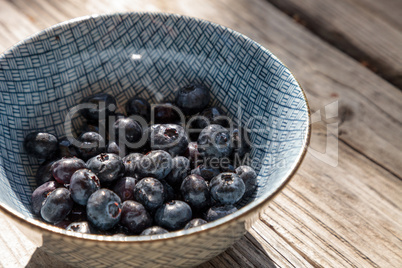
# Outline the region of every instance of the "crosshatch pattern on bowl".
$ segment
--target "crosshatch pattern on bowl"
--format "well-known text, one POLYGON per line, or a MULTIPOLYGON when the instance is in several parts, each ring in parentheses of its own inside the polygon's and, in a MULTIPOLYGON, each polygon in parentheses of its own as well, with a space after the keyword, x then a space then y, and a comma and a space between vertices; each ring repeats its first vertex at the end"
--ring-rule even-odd
MULTIPOLYGON (((64 118, 68 111, 84 97, 99 92, 106 92, 116 97, 117 101, 123 105, 127 99, 137 94, 155 103, 164 99, 172 99, 177 88, 192 82, 203 83, 211 89, 214 104, 223 107, 232 118, 236 118, 254 128, 265 131, 251 133, 252 143, 265 146, 252 150, 252 158, 261 160, 262 166, 258 178, 258 190, 253 198, 257 198, 280 185, 299 158, 307 129, 308 111, 301 89, 287 68, 273 55, 251 40, 221 26, 180 16, 157 14, 123 14, 111 16, 97 16, 84 20, 55 26, 14 47, 0 57, 0 197, 0 201, 26 216, 30 216, 30 195, 35 186, 34 174, 38 166, 37 161, 27 156, 22 147, 22 142, 25 135, 34 130, 47 131, 60 136, 64 135, 64 118), (280 162, 284 160, 288 166, 281 167, 280 162)), ((73 126, 81 125, 80 117, 75 117, 73 126)))

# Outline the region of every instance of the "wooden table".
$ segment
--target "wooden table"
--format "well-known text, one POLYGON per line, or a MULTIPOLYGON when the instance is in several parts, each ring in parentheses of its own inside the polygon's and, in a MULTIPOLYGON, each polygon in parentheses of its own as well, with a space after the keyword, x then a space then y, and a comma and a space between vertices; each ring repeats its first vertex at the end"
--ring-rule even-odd
MULTIPOLYGON (((402 215, 401 211, 402 201, 402 92, 402 2, 398 0, 318 0, 150 0, 146 1, 108 0, 0 0, 0 51, 36 32, 52 25, 75 17, 97 13, 108 13, 120 11, 159 11, 183 14, 209 20, 227 26, 248 36, 272 51, 289 67, 306 91, 312 112, 313 128, 310 150, 302 166, 287 187, 274 200, 245 237, 218 257, 202 265, 202 267, 339 267, 343 266, 362 267, 402 267, 402 215)), ((10 222, 0 215, 0 264, 5 267, 69 267, 52 259, 43 251, 34 247, 10 222)))

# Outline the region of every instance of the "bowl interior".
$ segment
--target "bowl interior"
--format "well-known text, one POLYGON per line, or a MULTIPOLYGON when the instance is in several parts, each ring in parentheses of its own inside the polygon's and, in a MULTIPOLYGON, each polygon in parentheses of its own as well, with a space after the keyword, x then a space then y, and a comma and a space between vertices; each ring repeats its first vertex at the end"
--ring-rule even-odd
MULTIPOLYGON (((57 25, 27 39, 13 47, 0 57, 0 204, 29 218, 33 217, 31 211, 30 197, 35 185, 35 175, 39 163, 24 152, 22 144, 25 136, 35 130, 50 132, 60 137, 64 136, 64 119, 70 108, 79 103, 83 97, 100 92, 106 92, 116 97, 117 101, 123 106, 128 98, 137 95, 156 103, 164 99, 172 99, 175 89, 191 82, 202 83, 210 88, 213 96, 212 104, 223 107, 232 118, 251 129, 250 135, 253 146, 251 156, 258 172, 258 188, 252 199, 257 202, 268 197, 281 186, 298 163, 307 141, 308 129, 308 108, 302 90, 288 69, 270 52, 246 37, 229 29, 209 22, 176 15, 140 13, 129 13, 82 18, 57 25)), ((74 116, 73 126, 77 128, 83 122, 79 116, 74 116)))

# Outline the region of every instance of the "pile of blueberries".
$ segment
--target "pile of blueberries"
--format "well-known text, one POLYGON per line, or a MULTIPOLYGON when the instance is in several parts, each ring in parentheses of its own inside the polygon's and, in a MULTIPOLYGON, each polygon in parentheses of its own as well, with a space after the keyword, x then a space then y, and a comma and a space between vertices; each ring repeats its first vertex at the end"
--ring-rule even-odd
POLYGON ((200 84, 191 84, 178 90, 174 101, 161 103, 152 107, 145 99, 137 97, 129 99, 125 107, 126 115, 114 111, 116 100, 111 95, 100 93, 86 97, 81 102, 93 105, 79 111, 86 120, 77 139, 58 138, 50 133, 32 132, 25 137, 24 148, 29 155, 43 161, 39 167, 36 175, 37 187, 32 195, 32 208, 35 215, 46 222, 68 230, 77 232, 110 235, 149 235, 190 228, 218 219, 236 211, 242 200, 251 196, 256 188, 257 173, 249 165, 236 165, 235 158, 243 159, 248 155, 250 148, 247 133, 243 128, 230 125, 223 112, 219 107, 209 107, 210 97, 209 89, 200 84), (198 115, 191 123, 189 129, 182 126, 180 113, 184 114, 188 123, 191 116, 198 115), (143 124, 134 118, 141 118, 147 123, 143 124))

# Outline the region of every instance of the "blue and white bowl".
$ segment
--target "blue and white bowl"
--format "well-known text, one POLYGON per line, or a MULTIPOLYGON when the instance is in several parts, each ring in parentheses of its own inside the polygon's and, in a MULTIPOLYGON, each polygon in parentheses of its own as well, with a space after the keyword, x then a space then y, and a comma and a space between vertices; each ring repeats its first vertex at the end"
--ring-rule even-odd
MULTIPOLYGON (((78 18, 55 26, 40 32, 17 44, 0 56, 0 210, 7 216, 14 220, 29 237, 46 251, 73 265, 102 267, 121 266, 161 267, 170 266, 194 266, 210 259, 219 254, 243 236, 252 223, 258 218, 258 214, 268 203, 289 181, 299 167, 306 152, 310 134, 308 105, 303 91, 289 70, 269 51, 245 36, 225 27, 206 21, 178 15, 154 13, 125 13, 78 18), (125 104, 126 100, 135 95, 148 99, 153 103, 172 96, 176 89, 191 82, 199 82, 209 87, 213 96, 212 104, 223 107, 232 118, 254 129, 250 136, 254 146, 251 155, 258 164, 258 187, 255 194, 244 207, 235 213, 200 227, 153 236, 138 236, 118 237, 80 234, 69 232, 34 219, 31 209, 31 194, 35 186, 35 174, 39 163, 25 153, 22 146, 24 137, 34 130, 50 132, 60 137, 64 135, 64 120, 68 111, 84 97, 99 92, 106 92, 116 97, 118 103, 125 104)), ((81 118, 77 116, 73 121, 73 126, 80 126, 81 118)))

